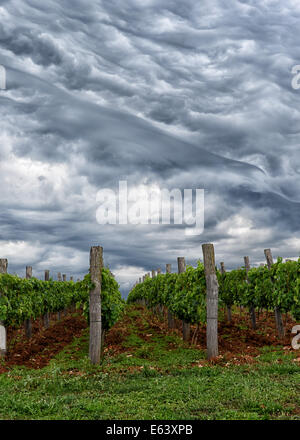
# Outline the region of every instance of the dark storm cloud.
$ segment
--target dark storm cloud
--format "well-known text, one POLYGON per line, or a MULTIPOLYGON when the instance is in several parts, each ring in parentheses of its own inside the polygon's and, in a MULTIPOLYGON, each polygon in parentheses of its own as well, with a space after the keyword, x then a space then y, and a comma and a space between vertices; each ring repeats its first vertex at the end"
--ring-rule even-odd
POLYGON ((3 252, 10 258, 14 270, 21 271, 24 263, 18 252, 30 255, 40 274, 46 265, 55 272, 63 268, 82 276, 86 270, 89 245, 100 243, 104 246, 106 260, 117 273, 125 291, 137 275, 170 261, 175 269, 176 256, 183 253, 193 264, 200 256, 201 242, 212 241, 216 244, 217 258, 226 260, 228 267, 240 264, 240 257, 250 253, 253 263, 261 261, 263 248, 271 246, 284 256, 296 257, 299 252, 300 176, 299 139, 299 93, 291 88, 291 67, 300 63, 300 49, 296 38, 300 17, 300 7, 293 1, 192 1, 122 0, 98 1, 88 5, 83 0, 69 1, 13 1, 0 3, 0 63, 7 68, 7 90, 1 93, 0 171, 6 184, 1 195, 1 221, 0 234, 3 252), (136 186, 143 184, 171 188, 205 188, 205 231, 201 236, 185 237, 182 226, 101 226, 96 223, 96 192, 103 187, 116 188, 121 178, 136 186))

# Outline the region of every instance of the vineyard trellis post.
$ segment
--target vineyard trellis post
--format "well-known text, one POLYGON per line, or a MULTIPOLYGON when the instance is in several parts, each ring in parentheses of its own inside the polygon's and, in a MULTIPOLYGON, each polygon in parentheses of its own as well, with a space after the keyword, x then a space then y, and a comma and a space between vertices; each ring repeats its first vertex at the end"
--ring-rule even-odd
MULTIPOLYGON (((7 343, 6 339, 7 339, 6 329, 3 322, 1 320, 0 323, 0 359, 4 357, 5 357, 6 353, 7 343)), ((7 273, 8 261, 7 259, 0 259, 0 274, 5 274, 7 273)), ((0 297, 1 295, 1 290, 0 292, 0 297)))
MULTIPOLYGON (((283 338, 285 335, 285 330, 284 328, 282 316, 280 308, 276 306, 275 309, 275 320, 277 331, 279 338, 283 338)), ((271 270, 271 268, 274 263, 272 254, 271 249, 265 249, 264 252, 269 270, 271 270)))
MULTIPOLYGON (((30 318, 25 320, 25 333, 27 338, 30 339, 32 336, 32 321, 30 318)), ((31 278, 32 278, 32 267, 30 266, 26 266, 26 278, 27 280, 31 278)))
POLYGON ((203 244, 202 247, 204 259, 205 276, 206 280, 207 312, 207 326, 206 330, 207 336, 206 335, 207 343, 207 355, 208 359, 210 359, 218 356, 218 297, 219 287, 215 267, 215 257, 214 248, 213 244, 209 243, 210 244, 203 244))
MULTIPOLYGON (((158 304, 157 309, 158 313, 162 318, 163 314, 164 309, 162 304, 158 304)), ((161 268, 157 268, 157 275, 160 275, 162 273, 161 268)))
MULTIPOLYGON (((170 311, 169 308, 167 313, 168 321, 168 325, 169 329, 174 329, 175 327, 175 320, 173 315, 170 311)), ((171 272, 171 264, 166 264, 166 274, 170 274, 171 272)))
MULTIPOLYGON (((255 330, 257 329, 256 318, 255 306, 251 304, 250 309, 250 317, 251 321, 252 329, 255 330)), ((246 282, 249 283, 248 273, 250 269, 250 263, 249 256, 245 256, 244 259, 245 268, 246 272, 246 282)))
MULTIPOLYGON (((231 323, 232 319, 232 309, 231 305, 226 305, 227 317, 228 322, 231 323)), ((225 266, 224 262, 221 262, 220 265, 220 270, 222 275, 224 275, 226 272, 225 266)))
MULTIPOLYGON (((58 273, 57 277, 59 282, 63 281, 62 280, 62 277, 61 272, 58 272, 58 273)), ((58 322, 61 318, 61 311, 58 311, 57 316, 57 317, 58 322)))
MULTIPOLYGON (((146 306, 146 302, 145 298, 142 298, 141 303, 142 306, 146 306)), ((142 278, 142 282, 144 282, 146 278, 146 275, 143 275, 142 278)))
MULTIPOLYGON (((182 330, 183 340, 185 341, 189 341, 190 337, 190 323, 187 322, 183 320, 182 323, 182 330)), ((179 257, 177 258, 178 266, 178 274, 184 273, 186 269, 185 257, 179 257)))
MULTIPOLYGON (((63 282, 66 282, 67 280, 67 275, 65 274, 63 274, 62 277, 63 282)), ((63 311, 63 316, 66 316, 67 314, 67 308, 64 308, 63 311)))
POLYGON ((100 246, 92 246, 90 252, 90 272, 91 280, 94 285, 90 292, 89 310, 90 324, 89 356, 90 360, 92 364, 99 364, 101 360, 102 342, 102 328, 101 305, 101 283, 102 279, 103 257, 103 248, 100 246))
MULTIPOLYGON (((44 315, 43 320, 45 328, 49 328, 50 322, 49 313, 47 310, 46 313, 44 315)), ((49 281, 50 279, 50 272, 49 270, 45 270, 45 272, 44 277, 45 281, 49 281)))

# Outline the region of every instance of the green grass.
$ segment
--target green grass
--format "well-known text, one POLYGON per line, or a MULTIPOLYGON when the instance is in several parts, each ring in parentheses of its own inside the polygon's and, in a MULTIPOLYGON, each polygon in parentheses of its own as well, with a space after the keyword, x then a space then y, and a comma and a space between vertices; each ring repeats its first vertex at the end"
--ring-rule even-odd
POLYGON ((149 325, 147 314, 138 321, 140 312, 132 307, 127 307, 126 311, 130 332, 123 342, 123 352, 115 356, 111 351, 106 352, 105 360, 101 366, 91 366, 88 360, 88 331, 55 357, 48 366, 40 370, 31 370, 24 368, 14 368, 7 373, 0 375, 0 419, 178 419, 300 419, 300 370, 298 362, 294 362, 295 352, 286 353, 279 347, 264 347, 256 363, 237 366, 198 366, 205 358, 205 352, 186 346, 176 334, 164 334, 149 325), (147 337, 142 337, 142 329, 147 337))

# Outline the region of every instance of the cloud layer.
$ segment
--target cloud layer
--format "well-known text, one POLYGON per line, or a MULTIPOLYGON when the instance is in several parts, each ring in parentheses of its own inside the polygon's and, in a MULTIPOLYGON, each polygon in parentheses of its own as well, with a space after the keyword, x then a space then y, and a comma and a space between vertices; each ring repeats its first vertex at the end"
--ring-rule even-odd
POLYGON ((300 16, 300 5, 295 0, 209 1, 147 0, 97 1, 88 7, 83 0, 69 1, 50 0, 45 5, 36 0, 0 2, 0 62, 7 70, 7 90, 0 92, 0 169, 2 181, 0 199, 0 236, 1 256, 9 259, 10 270, 22 275, 26 264, 33 265, 36 274, 41 277, 43 269, 50 269, 55 278, 57 270, 81 278, 88 268, 88 253, 90 245, 101 244, 104 248, 105 258, 126 293, 138 276, 168 262, 176 269, 176 256, 185 256, 192 265, 202 256, 201 243, 210 241, 215 244, 217 261, 224 260, 228 268, 243 264, 243 255, 249 255, 253 264, 263 262, 263 248, 272 247, 275 256, 294 258, 299 255, 300 177, 299 131, 300 93, 291 87, 291 68, 300 62, 300 50, 297 40, 300 16), (119 180, 127 180, 130 186, 151 185, 168 188, 205 188, 205 230, 201 236, 186 237, 182 228, 175 225, 99 225, 96 220, 96 193, 101 188, 117 189, 119 180))

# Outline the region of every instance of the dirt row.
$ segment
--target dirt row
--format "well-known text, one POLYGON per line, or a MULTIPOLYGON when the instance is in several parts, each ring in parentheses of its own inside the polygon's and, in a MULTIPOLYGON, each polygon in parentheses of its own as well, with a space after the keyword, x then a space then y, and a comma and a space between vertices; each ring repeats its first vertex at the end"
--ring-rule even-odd
MULTIPOLYGON (((218 328, 219 352, 218 358, 214 359, 208 363, 213 364, 217 363, 225 365, 228 361, 232 364, 251 363, 256 361, 262 347, 269 346, 275 347, 282 346, 285 353, 292 351, 291 342, 292 337, 291 330, 296 323, 289 315, 284 316, 284 322, 286 330, 285 338, 281 341, 276 335, 276 331, 274 313, 270 312, 261 312, 257 320, 257 330, 252 330, 250 318, 246 310, 240 311, 237 310, 234 314, 231 323, 227 322, 225 318, 219 322, 218 328)), ((182 334, 182 322, 178 320, 175 321, 175 330, 169 330, 167 324, 167 315, 160 316, 144 309, 142 306, 135 306, 141 313, 140 317, 134 318, 134 325, 138 330, 138 336, 146 341, 149 341, 149 333, 158 334, 170 334, 174 332, 181 338, 182 334), (145 330, 145 321, 148 331, 145 330)), ((122 346, 128 335, 128 327, 130 324, 130 317, 126 316, 114 326, 109 333, 106 340, 106 350, 110 350, 114 353, 119 353, 128 351, 127 345, 122 346)), ((191 326, 191 338, 189 345, 196 349, 202 350, 206 350, 206 327, 204 324, 199 326, 191 326)), ((176 349, 176 344, 170 343, 169 349, 176 349)))
POLYGON ((32 326, 33 334, 32 338, 28 340, 25 335, 24 328, 14 329, 8 327, 7 334, 7 344, 8 348, 5 362, 0 367, 0 373, 7 371, 11 366, 20 365, 35 369, 42 368, 48 364, 50 360, 66 346, 70 344, 74 338, 79 337, 82 333, 83 329, 87 328, 86 320, 80 315, 70 315, 63 317, 60 321, 56 321, 53 315, 51 322, 51 326, 45 330, 41 320, 34 321, 32 326))
MULTIPOLYGON (((79 314, 70 314, 57 321, 53 315, 49 329, 43 327, 41 320, 36 320, 33 324, 33 335, 30 340, 26 339, 24 328, 14 329, 8 329, 8 350, 5 361, 0 364, 0 373, 4 372, 14 365, 21 365, 31 368, 44 368, 53 357, 76 338, 80 337, 83 331, 87 326, 86 320, 79 314)), ((297 323, 289 316, 284 317, 286 332, 285 340, 279 340, 276 334, 274 316, 273 312, 264 312, 259 315, 257 331, 252 330, 249 317, 246 311, 238 312, 234 313, 231 324, 222 319, 219 323, 219 357, 211 363, 223 363, 229 361, 236 363, 254 362, 260 348, 266 346, 283 346, 287 352, 291 350, 291 329, 297 323)), ((166 315, 162 316, 154 314, 140 306, 136 306, 139 316, 135 317, 133 322, 129 315, 125 313, 123 317, 107 334, 105 340, 105 351, 109 351, 113 355, 130 351, 130 347, 125 344, 125 340, 130 333, 130 326, 134 325, 138 332, 138 336, 146 341, 149 340, 149 334, 166 334, 175 332, 181 337, 181 322, 177 320, 175 330, 168 330, 166 315)), ((197 327, 191 325, 191 340, 193 348, 201 350, 206 350, 206 328, 204 324, 197 327)), ((170 343, 170 349, 176 349, 176 344, 170 343)))

